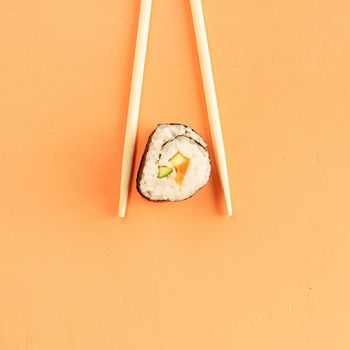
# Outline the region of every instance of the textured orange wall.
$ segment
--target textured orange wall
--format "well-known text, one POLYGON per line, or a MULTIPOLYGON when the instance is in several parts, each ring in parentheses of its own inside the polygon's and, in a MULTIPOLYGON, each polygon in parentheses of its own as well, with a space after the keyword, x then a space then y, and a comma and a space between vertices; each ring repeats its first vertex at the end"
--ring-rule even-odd
MULTIPOLYGON (((350 6, 347 0, 275 1, 203 0, 228 159, 235 215, 232 219, 226 218, 216 172, 206 188, 189 201, 175 204, 153 204, 142 199, 132 187, 126 220, 117 219, 120 166, 139 5, 137 0, 84 1, 80 0, 8 0, 0 3, 0 349, 53 350, 167 349, 322 350, 350 348, 350 215, 350 87, 350 6)), ((154 0, 141 109, 136 162, 140 159, 148 135, 158 122, 181 122, 189 124, 210 140, 189 2, 184 0, 154 0)))

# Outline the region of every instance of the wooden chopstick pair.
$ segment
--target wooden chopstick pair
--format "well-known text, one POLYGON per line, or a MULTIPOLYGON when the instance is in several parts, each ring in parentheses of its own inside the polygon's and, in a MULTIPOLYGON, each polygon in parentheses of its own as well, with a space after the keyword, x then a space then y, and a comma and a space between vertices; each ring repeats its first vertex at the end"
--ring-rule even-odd
MULTIPOLYGON (((122 167, 120 190, 119 213, 119 217, 125 217, 126 208, 129 190, 131 172, 136 139, 142 86, 150 20, 152 0, 141 0, 141 4, 138 27, 133 71, 129 103, 124 145, 122 167)), ((227 215, 232 217, 232 207, 226 158, 216 95, 207 38, 204 18, 201 0, 190 0, 197 44, 199 58, 205 95, 210 128, 216 161, 221 184, 224 195, 227 215)))

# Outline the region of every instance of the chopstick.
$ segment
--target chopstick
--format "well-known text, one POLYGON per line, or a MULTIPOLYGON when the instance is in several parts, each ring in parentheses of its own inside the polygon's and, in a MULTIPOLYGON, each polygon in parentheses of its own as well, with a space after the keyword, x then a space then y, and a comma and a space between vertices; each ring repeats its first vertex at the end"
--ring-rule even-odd
POLYGON ((194 25, 202 77, 209 120, 210 129, 214 148, 214 152, 218 168, 219 176, 224 195, 227 214, 228 216, 232 216, 232 207, 229 182, 226 158, 225 153, 224 144, 221 126, 214 82, 209 51, 202 5, 201 0, 190 0, 194 25))
POLYGON ((140 103, 144 69, 147 46, 152 0, 141 0, 140 12, 138 26, 136 45, 132 78, 126 127, 123 153, 122 168, 120 187, 119 210, 119 217, 125 217, 127 203, 129 191, 130 179, 134 154, 137 130, 139 115, 140 103))

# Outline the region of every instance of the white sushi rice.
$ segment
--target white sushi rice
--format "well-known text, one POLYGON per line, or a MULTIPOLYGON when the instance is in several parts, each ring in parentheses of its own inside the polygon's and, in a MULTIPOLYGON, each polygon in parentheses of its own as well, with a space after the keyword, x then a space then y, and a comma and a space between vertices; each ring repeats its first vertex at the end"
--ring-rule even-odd
POLYGON ((139 189, 142 194, 149 199, 155 201, 162 200, 173 201, 177 201, 189 198, 208 182, 211 170, 210 160, 206 148, 206 144, 200 135, 190 128, 180 124, 160 124, 156 129, 151 138, 143 167, 139 184, 139 189), (158 166, 166 166, 173 167, 169 160, 179 151, 182 155, 190 160, 188 168, 182 183, 178 184, 175 180, 176 176, 176 172, 175 168, 169 176, 162 178, 158 178, 158 166))

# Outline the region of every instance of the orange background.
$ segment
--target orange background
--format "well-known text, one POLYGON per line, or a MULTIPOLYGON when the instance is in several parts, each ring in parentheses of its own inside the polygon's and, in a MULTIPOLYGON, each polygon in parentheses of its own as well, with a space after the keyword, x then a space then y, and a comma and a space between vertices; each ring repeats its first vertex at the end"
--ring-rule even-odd
MULTIPOLYGON (((139 7, 138 0, 82 1, 7 0, 0 4, 0 349, 52 350, 59 349, 160 349, 219 350, 234 349, 325 350, 350 348, 350 156, 350 20, 350 6, 347 0, 275 1, 203 0, 229 166, 235 217, 226 218, 216 171, 207 186, 189 201, 172 204, 148 203, 137 194, 133 181, 126 220, 117 218, 121 158, 139 7)), ((138 165, 148 135, 158 122, 183 122, 193 127, 210 142, 210 138, 189 2, 184 0, 154 0, 142 98, 136 161, 138 165)))

